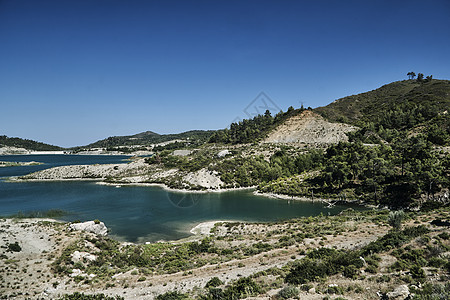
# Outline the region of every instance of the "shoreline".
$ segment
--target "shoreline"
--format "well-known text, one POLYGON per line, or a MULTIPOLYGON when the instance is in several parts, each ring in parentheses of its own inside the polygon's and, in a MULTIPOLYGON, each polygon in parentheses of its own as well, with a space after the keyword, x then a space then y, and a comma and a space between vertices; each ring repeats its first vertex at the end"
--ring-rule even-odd
MULTIPOLYGON (((211 229, 218 223, 238 222, 240 223, 245 221, 218 220, 217 220, 211 220, 198 223, 187 231, 192 235, 187 237, 174 240, 165 240, 161 242, 170 243, 180 243, 188 241, 196 240, 204 236, 208 236, 212 234, 211 229)), ((7 220, 10 220, 14 222, 19 221, 34 224, 41 222, 48 222, 55 223, 67 226, 74 223, 70 221, 66 221, 55 218, 43 217, 42 218, 36 217, 26 217, 20 218, 12 216, 0 216, 0 223, 1 223, 7 220)), ((139 243, 136 242, 122 241, 114 236, 116 235, 110 235, 108 230, 107 237, 118 242, 122 244, 131 244, 135 245, 146 244, 156 244, 162 241, 139 243)), ((81 232, 83 230, 78 230, 81 232)))
POLYGON ((362 203, 357 200, 348 201, 320 198, 319 197, 312 199, 310 197, 298 196, 291 196, 283 194, 269 193, 259 192, 256 186, 247 187, 231 188, 208 189, 202 190, 198 190, 180 189, 172 188, 163 183, 152 183, 144 182, 122 183, 124 182, 113 183, 103 181, 107 178, 71 178, 49 179, 20 179, 17 177, 11 176, 13 177, 6 177, 6 182, 53 182, 74 181, 95 182, 95 184, 109 186, 119 188, 129 186, 152 187, 157 187, 167 191, 177 193, 196 194, 219 193, 225 192, 253 190, 252 195, 281 200, 288 200, 304 202, 320 203, 327 204, 331 207, 340 204, 355 204, 367 207, 373 208, 373 205, 362 203))
POLYGON ((12 161, 0 161, 0 167, 14 167, 27 166, 31 166, 42 165, 45 163, 33 161, 28 162, 12 161))
POLYGON ((2 152, 1 151, 0 156, 22 156, 43 155, 83 155, 90 156, 94 155, 115 156, 137 156, 133 153, 121 153, 115 152, 117 153, 111 152, 94 152, 92 151, 91 153, 87 152, 77 152, 75 153, 63 151, 38 151, 26 150, 28 151, 23 153, 13 152, 2 152))
POLYGON ((326 199, 317 197, 318 198, 311 199, 310 197, 296 196, 291 196, 283 194, 267 193, 263 193, 256 190, 252 193, 257 196, 261 196, 275 199, 286 200, 298 201, 305 202, 319 203, 328 204, 330 208, 331 207, 335 205, 344 204, 355 204, 367 207, 371 206, 368 204, 362 203, 357 200, 350 201, 348 200, 343 201, 345 200, 326 199))
MULTIPOLYGON (((171 188, 163 183, 143 183, 145 182, 139 183, 140 182, 132 183, 113 183, 100 181, 95 184, 102 185, 119 187, 132 186, 154 187, 158 187, 170 192, 181 193, 203 194, 210 193, 217 193, 235 191, 247 190, 251 190, 256 188, 256 186, 249 187, 231 188, 208 189, 204 190, 197 190, 179 189, 171 188)), ((45 181, 47 180, 42 180, 45 181)))
POLYGON ((193 227, 189 232, 195 236, 207 235, 211 235, 211 229, 218 223, 238 222, 242 222, 244 221, 240 221, 220 220, 214 220, 212 221, 208 221, 202 222, 193 227))

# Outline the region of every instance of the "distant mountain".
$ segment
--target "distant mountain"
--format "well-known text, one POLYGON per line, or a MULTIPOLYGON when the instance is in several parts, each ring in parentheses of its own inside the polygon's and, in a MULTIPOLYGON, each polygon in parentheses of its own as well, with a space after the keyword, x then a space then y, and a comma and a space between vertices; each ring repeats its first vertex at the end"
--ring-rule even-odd
POLYGON ((148 131, 128 136, 117 136, 109 137, 105 139, 95 142, 83 147, 84 148, 104 148, 121 146, 140 145, 146 145, 155 144, 178 139, 183 140, 188 139, 192 141, 196 141, 203 142, 207 141, 214 131, 194 130, 176 134, 163 134, 163 135, 150 131, 148 131))
POLYGON ((6 146, 18 148, 23 148, 28 150, 41 151, 59 151, 64 149, 64 148, 57 146, 46 144, 44 143, 31 140, 14 137, 13 138, 2 135, 4 136, 0 136, 0 147, 2 146, 6 146))

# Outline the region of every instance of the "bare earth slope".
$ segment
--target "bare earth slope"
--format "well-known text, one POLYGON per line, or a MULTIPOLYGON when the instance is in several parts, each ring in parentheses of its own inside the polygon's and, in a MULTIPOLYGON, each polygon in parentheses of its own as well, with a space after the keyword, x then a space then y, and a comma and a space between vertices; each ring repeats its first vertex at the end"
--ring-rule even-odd
POLYGON ((294 143, 317 144, 322 144, 337 143, 340 141, 347 141, 348 139, 346 133, 357 129, 356 127, 341 123, 332 123, 327 121, 319 115, 311 111, 307 110, 300 114, 292 117, 287 120, 270 133, 265 141, 267 143, 294 143))

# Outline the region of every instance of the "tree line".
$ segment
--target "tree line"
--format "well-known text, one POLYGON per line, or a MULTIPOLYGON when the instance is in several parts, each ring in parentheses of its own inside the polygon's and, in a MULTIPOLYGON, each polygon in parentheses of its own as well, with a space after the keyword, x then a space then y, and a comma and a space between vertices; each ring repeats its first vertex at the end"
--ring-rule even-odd
MULTIPOLYGON (((432 75, 426 76, 425 80, 424 78, 424 74, 422 73, 418 73, 417 76, 417 82, 421 82, 425 81, 426 82, 431 81, 433 76, 432 75)), ((407 75, 410 80, 414 79, 416 76, 415 72, 411 72, 413 71, 409 72, 408 71, 407 75)))
POLYGON ((305 110, 302 106, 300 109, 294 109, 291 105, 286 112, 281 111, 274 116, 272 116, 270 110, 265 111, 264 115, 258 115, 251 119, 246 119, 231 124, 230 127, 225 129, 216 131, 209 139, 209 143, 239 144, 242 144, 256 142, 264 138, 268 133, 272 129, 283 122, 290 117, 298 114, 305 110))

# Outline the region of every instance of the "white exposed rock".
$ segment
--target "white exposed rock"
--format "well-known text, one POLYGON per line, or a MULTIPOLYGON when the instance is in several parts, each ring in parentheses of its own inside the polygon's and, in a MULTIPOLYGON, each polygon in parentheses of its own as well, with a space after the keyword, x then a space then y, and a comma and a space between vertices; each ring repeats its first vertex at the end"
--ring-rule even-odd
POLYGON ((227 149, 225 150, 220 151, 217 155, 217 157, 221 158, 226 156, 227 155, 231 154, 231 152, 227 149))
POLYGON ((190 150, 174 150, 173 153, 174 156, 187 156, 191 154, 193 152, 190 150))
POLYGON ((70 277, 74 277, 81 276, 85 277, 87 275, 85 274, 79 269, 72 269, 72 274, 71 272, 70 277))
POLYGON ((103 179, 109 177, 126 177, 145 174, 152 167, 145 163, 145 159, 138 159, 138 160, 125 164, 106 164, 84 165, 77 165, 61 166, 43 170, 20 177, 26 180, 52 180, 75 179, 103 179))
POLYGON ((71 260, 75 263, 80 262, 84 262, 82 261, 86 260, 91 262, 96 260, 97 258, 97 256, 86 252, 75 251, 71 256, 71 260))
POLYGON ((409 289, 407 285, 400 285, 395 288, 394 291, 388 293, 385 295, 389 298, 387 299, 396 299, 400 300, 405 299, 410 295, 409 289))
POLYGON ((218 173, 214 171, 210 171, 205 168, 193 173, 188 173, 183 179, 193 185, 196 185, 207 188, 220 188, 223 184, 223 183, 218 175, 218 173))
POLYGON ((264 142, 271 143, 289 143, 322 144, 337 143, 340 141, 347 141, 348 139, 346 133, 357 129, 356 127, 341 123, 333 123, 329 122, 319 115, 311 111, 306 110, 300 114, 291 117, 272 131, 264 142))
POLYGON ((74 223, 69 225, 69 229, 72 230, 81 231, 85 231, 93 233, 97 235, 106 236, 107 234, 107 228, 103 222, 99 222, 97 225, 95 221, 86 221, 88 222, 80 223, 74 223))
POLYGON ((23 148, 19 148, 10 146, 6 146, 0 145, 0 155, 6 155, 23 154, 28 154, 31 152, 28 150, 23 148))
POLYGON ((363 263, 365 267, 367 264, 365 259, 361 256, 359 258, 363 263))

